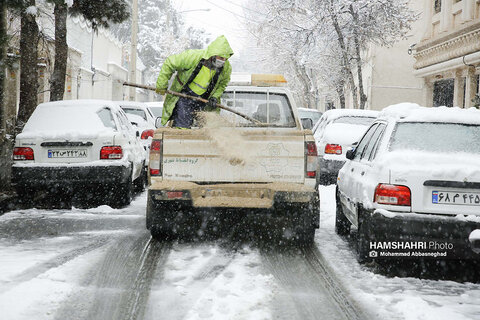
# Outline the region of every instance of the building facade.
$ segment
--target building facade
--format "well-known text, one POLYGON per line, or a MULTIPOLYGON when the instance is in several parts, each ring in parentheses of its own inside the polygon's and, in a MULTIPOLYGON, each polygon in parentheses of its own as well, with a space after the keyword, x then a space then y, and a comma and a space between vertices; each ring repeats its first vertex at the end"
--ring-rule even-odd
POLYGON ((423 35, 420 42, 415 45, 415 55, 414 74, 423 80, 425 88, 424 93, 426 106, 432 107, 444 105, 466 108, 475 106, 475 98, 478 93, 479 87, 480 59, 480 0, 424 0, 424 11, 425 15, 423 29, 423 35))

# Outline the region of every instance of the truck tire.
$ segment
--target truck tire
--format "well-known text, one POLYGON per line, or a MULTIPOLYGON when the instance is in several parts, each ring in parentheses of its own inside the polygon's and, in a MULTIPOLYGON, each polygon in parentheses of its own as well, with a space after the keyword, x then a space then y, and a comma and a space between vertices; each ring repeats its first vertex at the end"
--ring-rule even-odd
POLYGON ((152 226, 150 230, 150 231, 152 238, 158 241, 169 241, 174 240, 174 237, 172 233, 164 229, 160 228, 156 226, 152 226))
POLYGON ((346 236, 350 234, 351 226, 351 224, 349 220, 345 217, 342 206, 339 198, 337 193, 336 202, 336 210, 335 227, 335 231, 338 235, 342 236, 346 236))

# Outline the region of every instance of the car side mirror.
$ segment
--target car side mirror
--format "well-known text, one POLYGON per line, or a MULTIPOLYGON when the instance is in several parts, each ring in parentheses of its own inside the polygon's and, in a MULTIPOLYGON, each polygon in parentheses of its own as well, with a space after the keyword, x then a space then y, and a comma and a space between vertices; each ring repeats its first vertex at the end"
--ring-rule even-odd
POLYGON ((140 133, 137 129, 136 133, 136 137, 140 137, 140 133))
POLYGON ((353 159, 355 155, 355 149, 349 149, 346 154, 346 158, 350 160, 354 160, 353 159))
POLYGON ((161 117, 157 117, 155 121, 155 127, 158 128, 162 127, 161 121, 162 119, 161 117))
POLYGON ((304 129, 312 129, 313 127, 313 123, 312 119, 308 118, 301 118, 301 122, 304 129))

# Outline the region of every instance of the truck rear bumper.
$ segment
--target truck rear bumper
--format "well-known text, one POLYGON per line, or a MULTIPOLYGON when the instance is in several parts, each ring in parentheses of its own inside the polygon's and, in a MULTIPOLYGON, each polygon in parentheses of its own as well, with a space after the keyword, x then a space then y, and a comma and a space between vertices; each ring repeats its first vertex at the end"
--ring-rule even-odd
POLYGON ((318 192, 313 188, 301 184, 275 183, 241 184, 216 184, 202 185, 191 182, 173 181, 165 180, 161 182, 155 182, 150 186, 149 191, 153 201, 172 201, 176 200, 189 201, 192 207, 201 208, 257 208, 266 209, 273 208, 275 204, 282 203, 310 203, 314 201, 318 198, 318 192))
POLYGON ((160 224, 168 228, 180 223, 189 217, 207 212, 211 214, 233 216, 240 218, 255 217, 256 221, 262 223, 267 223, 267 219, 272 219, 301 226, 309 225, 315 228, 319 228, 319 195, 315 190, 301 185, 296 186, 272 184, 234 184, 200 185, 189 182, 175 182, 175 184, 164 183, 152 185, 148 190, 147 207, 147 228, 160 224))

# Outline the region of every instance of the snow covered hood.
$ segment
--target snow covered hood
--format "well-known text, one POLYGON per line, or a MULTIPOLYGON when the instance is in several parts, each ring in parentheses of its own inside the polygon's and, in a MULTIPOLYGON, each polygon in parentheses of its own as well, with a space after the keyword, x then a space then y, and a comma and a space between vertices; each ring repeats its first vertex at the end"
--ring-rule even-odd
POLYGON ((428 122, 451 123, 474 124, 480 124, 480 110, 474 109, 476 108, 462 109, 457 107, 449 108, 444 106, 442 107, 430 108, 422 107, 417 104, 411 103, 402 103, 400 104, 392 105, 383 109, 379 115, 379 118, 395 118, 403 122, 428 122))

